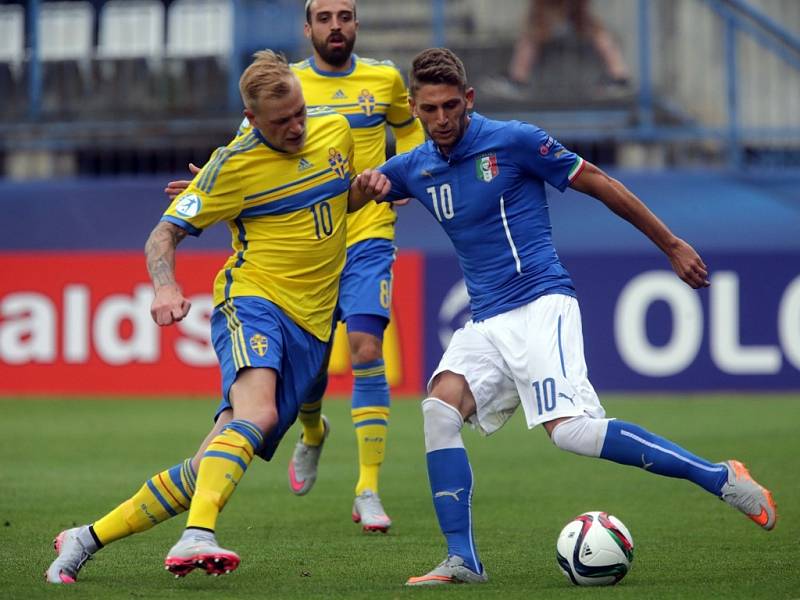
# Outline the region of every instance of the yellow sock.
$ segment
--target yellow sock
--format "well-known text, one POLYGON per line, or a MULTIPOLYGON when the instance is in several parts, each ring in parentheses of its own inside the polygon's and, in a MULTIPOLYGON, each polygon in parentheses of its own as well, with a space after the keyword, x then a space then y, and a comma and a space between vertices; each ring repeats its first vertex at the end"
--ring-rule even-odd
POLYGON ((321 411, 322 399, 315 402, 301 405, 298 418, 303 427, 303 441, 306 445, 313 446, 318 446, 322 443, 324 435, 324 426, 321 417, 321 411))
POLYGON ((144 531, 159 523, 188 510, 194 492, 195 475, 191 465, 191 459, 187 459, 183 462, 152 477, 130 498, 93 524, 93 529, 99 541, 104 545, 133 534, 144 531))
POLYGON ((374 406, 353 409, 351 414, 355 429, 358 447, 359 461, 359 477, 355 491, 356 495, 361 494, 364 490, 369 489, 378 494, 378 483, 379 471, 384 459, 388 429, 389 407, 374 406))
POLYGON ((223 428, 209 445, 204 454, 199 466, 195 491, 187 521, 187 527, 194 527, 214 531, 219 514, 246 471, 256 451, 261 445, 263 438, 261 431, 252 423, 242 420, 234 420, 223 428))

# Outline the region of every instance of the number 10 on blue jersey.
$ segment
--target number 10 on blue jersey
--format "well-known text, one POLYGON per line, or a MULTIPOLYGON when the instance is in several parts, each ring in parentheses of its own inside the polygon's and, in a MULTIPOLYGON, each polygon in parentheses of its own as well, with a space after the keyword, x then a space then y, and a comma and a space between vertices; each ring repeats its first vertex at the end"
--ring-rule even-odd
POLYGON ((448 182, 439 186, 438 194, 436 186, 431 186, 426 188, 426 192, 431 196, 434 212, 437 219, 441 222, 446 219, 449 220, 454 217, 454 207, 451 187, 448 182))

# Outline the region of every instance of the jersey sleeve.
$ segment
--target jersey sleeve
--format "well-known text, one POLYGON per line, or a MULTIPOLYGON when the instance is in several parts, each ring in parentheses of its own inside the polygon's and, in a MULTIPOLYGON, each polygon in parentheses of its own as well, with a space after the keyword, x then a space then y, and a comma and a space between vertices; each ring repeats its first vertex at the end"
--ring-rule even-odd
POLYGON ((386 115, 387 122, 393 129, 397 144, 397 154, 407 152, 425 141, 425 135, 421 124, 418 119, 413 116, 408 101, 408 92, 400 72, 393 69, 393 83, 391 103, 386 115))
POLYGON ((237 217, 243 208, 243 197, 240 178, 235 166, 228 161, 229 153, 228 148, 218 148, 203 168, 195 177, 187 189, 176 197, 164 213, 161 220, 170 222, 186 230, 191 235, 200 235, 204 229, 218 222, 231 220, 237 217))
POLYGON ((409 154, 395 155, 377 169, 385 174, 391 183, 391 189, 384 201, 387 202, 407 198, 411 196, 407 183, 407 177, 409 161, 409 154))
POLYGON ((515 156, 520 162, 523 170, 544 181, 563 192, 578 175, 584 166, 584 160, 580 156, 569 150, 542 129, 526 123, 518 123, 513 136, 515 156))

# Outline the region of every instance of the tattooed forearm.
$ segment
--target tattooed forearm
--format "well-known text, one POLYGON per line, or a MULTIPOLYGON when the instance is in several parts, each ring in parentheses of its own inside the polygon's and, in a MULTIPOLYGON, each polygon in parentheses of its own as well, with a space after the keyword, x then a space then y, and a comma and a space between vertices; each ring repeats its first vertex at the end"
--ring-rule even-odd
POLYGON ((145 253, 147 268, 155 289, 166 285, 175 284, 175 250, 179 242, 185 238, 187 234, 184 230, 170 223, 162 221, 152 231, 145 245, 145 253))

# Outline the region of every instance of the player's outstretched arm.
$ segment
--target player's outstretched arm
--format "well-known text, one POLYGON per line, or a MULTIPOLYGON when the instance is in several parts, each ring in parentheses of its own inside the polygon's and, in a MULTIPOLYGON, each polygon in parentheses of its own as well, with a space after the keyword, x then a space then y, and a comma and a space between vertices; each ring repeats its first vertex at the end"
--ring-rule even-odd
POLYGON ((384 174, 377 170, 373 169, 366 169, 356 177, 351 184, 348 199, 348 212, 354 212, 358 210, 371 200, 378 202, 383 201, 389 193, 391 189, 391 184, 388 178, 384 174))
POLYGON ((155 294, 151 306, 151 316, 156 323, 161 326, 170 325, 181 320, 188 314, 191 304, 184 296, 175 279, 175 253, 178 243, 186 237, 187 233, 181 228, 169 222, 160 221, 152 231, 145 245, 145 253, 147 268, 154 288, 155 294))
MULTIPOLYGON (((186 189, 190 184, 192 180, 178 180, 169 182, 165 188, 164 191, 171 201, 186 189)), ((198 174, 201 169, 192 163, 189 163, 189 170, 193 176, 198 174)))
POLYGON ((709 286, 707 267, 691 245, 674 235, 664 223, 635 195, 620 182, 609 176, 596 166, 587 161, 582 171, 572 183, 571 187, 598 199, 617 215, 631 223, 641 231, 659 248, 666 254, 676 274, 686 283, 695 289, 709 286))

